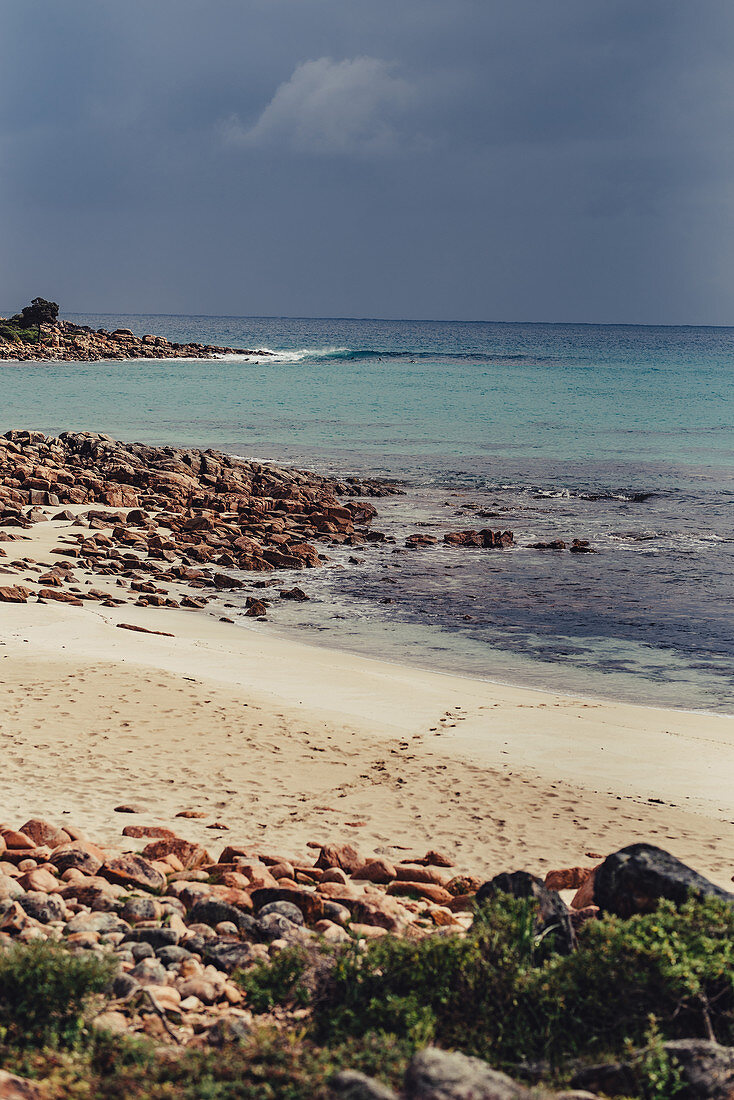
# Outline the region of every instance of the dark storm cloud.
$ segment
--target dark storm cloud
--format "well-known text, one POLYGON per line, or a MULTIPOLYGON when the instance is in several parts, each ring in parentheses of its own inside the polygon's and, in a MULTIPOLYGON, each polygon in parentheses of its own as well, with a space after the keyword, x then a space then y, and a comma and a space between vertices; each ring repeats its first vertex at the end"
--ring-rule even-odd
POLYGON ((502 0, 125 0, 5 0, 0 48, 0 207, 4 224, 0 307, 14 307, 36 292, 58 298, 70 310, 97 310, 729 323, 734 315, 732 37, 734 14, 727 0, 502 0))

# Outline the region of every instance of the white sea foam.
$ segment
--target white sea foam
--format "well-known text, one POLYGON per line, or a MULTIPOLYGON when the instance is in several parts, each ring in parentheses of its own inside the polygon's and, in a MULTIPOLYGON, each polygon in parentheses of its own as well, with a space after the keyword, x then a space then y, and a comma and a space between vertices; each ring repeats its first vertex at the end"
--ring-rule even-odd
POLYGON ((346 347, 334 346, 321 347, 288 349, 273 349, 266 347, 262 347, 250 353, 244 351, 239 354, 229 354, 216 357, 221 361, 242 361, 261 364, 284 364, 297 363, 307 359, 334 358, 349 355, 350 349, 346 347))

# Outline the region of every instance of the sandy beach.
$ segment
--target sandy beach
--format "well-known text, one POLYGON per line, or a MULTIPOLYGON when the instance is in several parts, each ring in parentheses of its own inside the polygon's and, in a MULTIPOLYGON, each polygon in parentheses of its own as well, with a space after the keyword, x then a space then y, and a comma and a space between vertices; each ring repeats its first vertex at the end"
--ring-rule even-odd
MULTIPOLYGON (((657 843, 726 887, 734 869, 734 800, 729 779, 734 769, 734 718, 648 708, 555 695, 405 667, 305 645, 269 634, 269 623, 245 629, 208 613, 129 606, 116 607, 0 604, 0 674, 4 698, 0 818, 15 825, 30 816, 72 821, 103 841, 116 842, 128 818, 114 811, 122 802, 136 806, 146 823, 174 826, 181 835, 216 847, 226 842, 254 843, 285 854, 304 852, 308 843, 346 838, 365 852, 394 854, 441 848, 461 867, 485 874, 520 868, 536 871, 587 863, 637 839, 657 843), (118 629, 119 621, 169 633, 170 637, 118 629), (198 820, 175 819, 185 809, 205 815, 198 820)), ((58 531, 40 523, 21 552, 38 560, 58 531)))

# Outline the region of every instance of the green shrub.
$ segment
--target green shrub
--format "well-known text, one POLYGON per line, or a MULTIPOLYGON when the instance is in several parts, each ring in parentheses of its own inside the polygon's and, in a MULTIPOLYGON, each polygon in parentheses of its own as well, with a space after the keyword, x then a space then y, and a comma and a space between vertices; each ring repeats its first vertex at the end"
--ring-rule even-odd
POLYGON ((389 937, 374 940, 364 952, 357 945, 346 948, 337 959, 327 990, 315 1013, 317 1032, 322 1039, 341 1038, 371 1030, 394 1034, 417 1045, 431 1041, 476 1053, 484 1045, 481 1037, 490 1034, 503 1046, 505 1029, 514 1030, 516 1001, 523 974, 548 953, 547 940, 542 942, 534 935, 534 908, 530 901, 502 897, 478 912, 473 930, 466 938, 455 934, 434 935, 418 941, 389 937))
POLYGON ((35 942, 27 945, 16 944, 0 954, 0 1037, 9 1043, 20 1047, 41 1046, 71 1046, 81 1037, 90 1000, 93 994, 101 993, 108 984, 115 968, 114 962, 91 954, 75 955, 62 946, 46 942, 35 942))
POLYGON ((584 925, 577 952, 563 959, 555 958, 541 971, 527 975, 523 990, 523 1001, 536 1007, 544 1039, 544 1053, 555 1059, 572 1054, 594 1055, 596 1051, 620 1051, 627 1040, 643 1045, 652 1015, 657 1021, 663 1038, 706 1037, 712 1029, 720 1043, 734 1042, 734 907, 713 898, 704 902, 690 901, 677 911, 671 902, 662 903, 656 912, 625 919, 610 916, 584 925))
POLYGON ((706 1036, 712 1028, 719 1042, 734 1042, 734 909, 721 901, 689 902, 678 911, 666 902, 655 913, 624 920, 612 917, 587 923, 580 934, 577 952, 567 956, 551 954, 547 939, 540 944, 534 934, 532 903, 499 895, 479 911, 472 931, 465 937, 436 935, 417 942, 387 937, 369 944, 365 952, 349 947, 339 956, 329 986, 317 1003, 315 1026, 321 1040, 337 1040, 371 1031, 389 1033, 416 1044, 432 1041, 476 1055, 509 1069, 522 1062, 544 1060, 558 1067, 571 1057, 596 1059, 623 1054, 626 1043, 644 1045, 653 1016, 663 1038, 706 1036))
POLYGON ((651 1015, 645 1039, 645 1046, 637 1052, 631 1043, 627 1043, 627 1051, 633 1074, 637 1081, 639 1095, 645 1100, 673 1100, 685 1090, 684 1079, 680 1070, 664 1047, 664 1041, 655 1017, 651 1015))
POLYGON ((288 1003, 300 1006, 306 1005, 310 999, 310 991, 301 981, 309 964, 309 954, 301 947, 291 947, 278 952, 272 959, 258 963, 246 971, 241 971, 235 976, 238 983, 247 995, 248 1005, 254 1012, 260 1014, 268 1012, 278 1005, 288 1003))
POLYGON ((13 343, 29 343, 33 344, 38 343, 38 332, 37 328, 25 328, 11 322, 5 322, 0 323, 0 337, 5 341, 13 343))

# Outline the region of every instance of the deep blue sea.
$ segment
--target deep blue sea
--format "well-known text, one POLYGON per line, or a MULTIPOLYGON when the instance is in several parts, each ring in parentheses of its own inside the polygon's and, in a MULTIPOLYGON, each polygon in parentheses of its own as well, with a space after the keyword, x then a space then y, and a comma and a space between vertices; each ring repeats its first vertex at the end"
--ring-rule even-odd
POLYGON ((340 550, 327 568, 298 577, 313 599, 304 605, 279 605, 266 629, 292 632, 304 640, 490 679, 650 703, 734 713, 734 329, 351 320, 69 315, 77 323, 276 352, 273 356, 232 357, 217 361, 155 361, 76 364, 2 364, 2 429, 25 426, 43 430, 92 429, 126 439, 203 446, 325 471, 382 474, 404 480, 405 495, 380 501, 377 526, 399 538, 396 546, 366 549, 355 567, 340 550), (405 534, 487 526, 513 529, 518 547, 503 553, 443 548, 399 553, 405 534), (531 541, 588 537, 598 553, 583 555, 529 550, 531 541))

